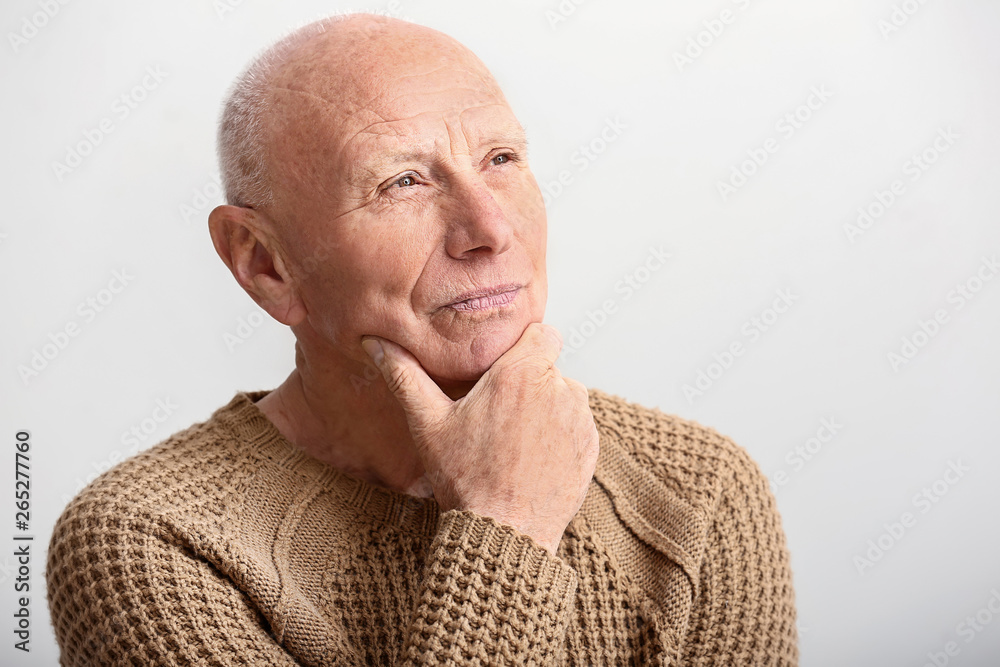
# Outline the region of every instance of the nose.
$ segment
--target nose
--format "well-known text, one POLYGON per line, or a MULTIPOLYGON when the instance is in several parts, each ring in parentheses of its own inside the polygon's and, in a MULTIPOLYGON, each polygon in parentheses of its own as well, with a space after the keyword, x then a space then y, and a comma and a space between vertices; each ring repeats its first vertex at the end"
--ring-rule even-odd
POLYGON ((466 174, 454 180, 446 240, 446 252, 455 259, 469 259, 479 256, 499 255, 510 248, 513 238, 511 222, 491 190, 480 176, 473 174, 466 174))

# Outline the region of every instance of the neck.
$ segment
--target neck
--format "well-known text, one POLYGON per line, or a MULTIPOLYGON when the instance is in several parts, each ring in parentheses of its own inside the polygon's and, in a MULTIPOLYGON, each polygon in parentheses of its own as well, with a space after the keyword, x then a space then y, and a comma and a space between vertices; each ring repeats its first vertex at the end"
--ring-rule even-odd
MULTIPOLYGON (((355 477, 392 490, 419 497, 433 497, 433 491, 408 429, 405 413, 372 363, 366 365, 334 351, 327 354, 309 353, 296 344, 296 368, 281 385, 257 402, 257 406, 287 440, 314 458, 355 477)), ((455 401, 465 395, 474 383, 447 384, 438 382, 444 392, 455 401)))

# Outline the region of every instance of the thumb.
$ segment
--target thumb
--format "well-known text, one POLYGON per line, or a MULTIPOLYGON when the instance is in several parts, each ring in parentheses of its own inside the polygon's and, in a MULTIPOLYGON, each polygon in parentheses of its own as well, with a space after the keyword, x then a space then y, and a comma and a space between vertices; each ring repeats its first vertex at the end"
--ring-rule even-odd
POLYGON ((372 336, 365 336, 360 344, 381 372, 388 387, 403 408, 411 427, 421 428, 428 426, 443 414, 453 402, 428 375, 419 362, 409 351, 394 342, 372 336))

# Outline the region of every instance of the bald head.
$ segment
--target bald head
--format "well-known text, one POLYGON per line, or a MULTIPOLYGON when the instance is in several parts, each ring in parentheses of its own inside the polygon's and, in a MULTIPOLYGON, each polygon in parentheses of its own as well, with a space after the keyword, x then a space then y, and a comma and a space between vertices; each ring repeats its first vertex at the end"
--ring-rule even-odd
MULTIPOLYGON (((503 98, 502 93, 487 68, 471 51, 449 36, 424 26, 377 14, 344 14, 323 19, 297 29, 267 49, 252 62, 231 87, 224 104, 218 132, 218 147, 221 175, 228 204, 263 209, 275 204, 275 190, 289 180, 312 178, 316 161, 324 162, 328 152, 343 148, 329 145, 327 130, 332 123, 361 114, 377 124, 381 119, 370 110, 371 103, 391 98, 400 80, 446 69, 452 71, 444 80, 457 86, 472 84, 503 98)), ((414 101, 412 112, 426 112, 428 99, 414 101)))
POLYGON ((345 378, 369 361, 359 342, 368 334, 396 342, 411 352, 433 379, 459 386, 480 376, 544 314, 546 222, 542 195, 528 165, 525 132, 487 68, 470 51, 450 37, 429 28, 382 16, 349 15, 303 28, 272 47, 238 81, 226 105, 220 131, 220 154, 229 205, 217 207, 208 218, 214 244, 240 284, 274 317, 292 328, 304 358, 313 357, 315 366, 351 369, 334 375, 345 378), (469 306, 468 300, 499 293, 513 301, 469 306))

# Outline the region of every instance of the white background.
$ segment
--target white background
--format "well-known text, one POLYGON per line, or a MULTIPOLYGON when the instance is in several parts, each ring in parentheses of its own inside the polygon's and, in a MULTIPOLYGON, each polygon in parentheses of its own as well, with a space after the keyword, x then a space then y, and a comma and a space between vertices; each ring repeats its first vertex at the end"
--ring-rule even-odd
POLYGON ((569 182, 549 203, 549 321, 580 345, 559 362, 566 375, 634 401, 710 425, 748 449, 774 484, 793 559, 803 665, 923 665, 954 640, 949 665, 994 666, 1000 651, 1000 620, 987 606, 1000 610, 998 442, 1000 285, 982 262, 1000 255, 999 216, 1000 5, 992 0, 908 0, 892 22, 895 0, 652 2, 556 2, 295 2, 69 2, 44 21, 38 0, 5 2, 2 21, 4 215, 0 221, 0 278, 3 300, 0 430, 6 443, 0 486, 0 543, 0 657, 2 664, 55 665, 57 654, 44 600, 43 555, 55 518, 80 485, 114 461, 205 418, 239 391, 275 387, 292 367, 292 336, 275 322, 263 322, 211 248, 205 217, 220 198, 213 180, 215 123, 224 89, 254 53, 293 27, 340 9, 382 10, 435 27, 467 44, 493 70, 529 133, 531 165, 540 183, 569 182), (13 651, 13 436, 19 428, 32 433, 32 653, 13 651), (897 179, 904 188, 877 220, 850 238, 845 229, 897 179), (778 149, 725 199, 718 188, 771 137, 778 149), (106 117, 114 127, 68 174, 54 170, 106 117), (889 361, 939 309, 948 319, 902 364, 889 361), (149 67, 167 74, 153 89, 136 91, 149 67), (916 521, 897 539, 886 530, 907 511, 916 521), (658 271, 644 267, 653 247, 672 255, 658 271), (779 289, 794 296, 785 313, 768 313, 779 289), (615 287, 626 275, 645 282, 628 297, 615 287), (824 419, 840 425, 832 439, 813 441, 824 419), (123 269, 132 278, 119 293, 102 292, 123 269), (50 357, 37 375, 22 376, 36 352, 50 357), (50 342, 72 322, 80 328, 60 349, 50 342), (868 566, 860 562, 879 540, 890 548, 868 566), (90 297, 108 302, 90 316, 78 307, 90 297), (954 138, 942 153, 933 148, 936 135, 949 130, 954 138), (145 97, 123 118, 120 96, 145 97), (979 289, 959 309, 956 285, 979 289), (934 163, 914 173, 912 158, 925 152, 934 163), (943 479, 951 464, 969 469, 950 484, 943 479), (177 406, 157 424, 157 400, 177 406), (913 500, 937 482, 936 502, 913 500), (781 118, 799 113, 799 126, 790 134, 781 118), (728 361, 723 353, 737 341, 743 354, 728 361), (703 372, 701 395, 685 394, 703 372), (978 612, 984 627, 959 626, 978 612), (751 337, 754 316, 770 323, 751 337), (135 426, 145 440, 122 439, 135 426))

